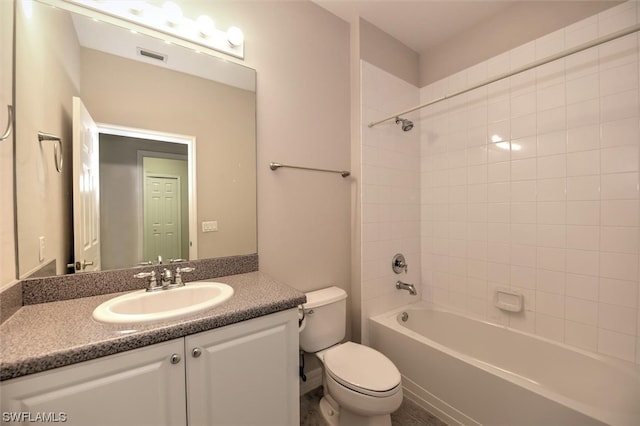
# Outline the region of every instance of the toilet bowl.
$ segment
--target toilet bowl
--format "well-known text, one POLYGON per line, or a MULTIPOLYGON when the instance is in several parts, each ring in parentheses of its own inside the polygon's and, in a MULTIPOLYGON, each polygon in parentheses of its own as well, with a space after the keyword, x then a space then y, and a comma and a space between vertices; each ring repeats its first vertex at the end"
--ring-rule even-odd
POLYGON ((393 363, 384 355, 372 348, 352 342, 338 343, 344 338, 346 321, 346 293, 338 287, 331 287, 306 294, 307 302, 302 306, 304 317, 300 329, 300 346, 306 352, 314 353, 321 361, 324 369, 323 378, 324 396, 320 403, 320 410, 324 419, 332 426, 391 426, 390 414, 399 408, 403 398, 400 373, 393 363))

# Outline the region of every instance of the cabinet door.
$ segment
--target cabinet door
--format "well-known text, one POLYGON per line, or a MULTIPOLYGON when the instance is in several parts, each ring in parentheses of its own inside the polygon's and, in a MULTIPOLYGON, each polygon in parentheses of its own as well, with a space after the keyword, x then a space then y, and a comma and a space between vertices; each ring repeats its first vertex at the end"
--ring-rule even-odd
MULTIPOLYGON (((0 383, 3 421, 8 420, 7 416, 29 413, 32 420, 38 416, 50 416, 49 421, 56 416, 61 421, 63 416, 66 420, 65 424, 87 426, 123 426, 128 425, 137 426, 186 425, 184 365, 184 339, 167 342, 19 378, 0 383), (177 354, 181 360, 173 365, 171 361, 172 354, 177 354)), ((10 424, 22 424, 17 421, 10 424)))
POLYGON ((189 426, 211 426, 272 425, 276 426, 299 425, 298 337, 297 310, 293 309, 227 326, 219 329, 186 337, 187 365, 187 406, 189 426), (193 349, 199 350, 199 355, 194 356, 193 349))

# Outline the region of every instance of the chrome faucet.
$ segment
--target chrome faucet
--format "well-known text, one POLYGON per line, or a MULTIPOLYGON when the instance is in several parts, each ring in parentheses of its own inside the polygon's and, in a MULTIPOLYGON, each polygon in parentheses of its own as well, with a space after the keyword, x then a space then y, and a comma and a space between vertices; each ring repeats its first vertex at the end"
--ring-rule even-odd
POLYGON ((146 290, 148 292, 171 289, 172 288, 184 286, 185 284, 182 279, 182 273, 192 272, 196 269, 192 267, 177 267, 176 269, 175 276, 169 269, 165 268, 162 270, 161 279, 161 284, 158 284, 155 270, 148 272, 142 272, 134 275, 135 278, 150 278, 149 285, 146 290))
POLYGON ((167 289, 171 284, 175 283, 173 281, 173 275, 170 269, 164 268, 162 272, 162 279, 161 277, 162 284, 162 288, 167 289))
POLYGON ((412 284, 405 283, 401 281, 397 281, 396 284, 396 289, 408 290, 411 295, 417 295, 417 292, 414 285, 412 284))

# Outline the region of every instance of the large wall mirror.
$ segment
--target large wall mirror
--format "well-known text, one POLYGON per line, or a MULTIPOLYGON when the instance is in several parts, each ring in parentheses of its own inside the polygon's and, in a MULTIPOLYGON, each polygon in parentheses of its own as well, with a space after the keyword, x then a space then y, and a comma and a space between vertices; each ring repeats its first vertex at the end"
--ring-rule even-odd
POLYGON ((33 0, 16 0, 15 108, 16 112, 16 195, 18 278, 122 268, 181 259, 210 258, 257 253, 256 196, 256 71, 239 64, 174 44, 33 0))

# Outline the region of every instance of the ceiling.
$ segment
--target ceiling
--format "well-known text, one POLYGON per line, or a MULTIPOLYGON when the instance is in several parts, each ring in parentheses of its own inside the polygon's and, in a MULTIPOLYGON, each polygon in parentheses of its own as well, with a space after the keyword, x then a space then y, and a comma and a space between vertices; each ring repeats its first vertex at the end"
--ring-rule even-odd
POLYGON ((477 0, 464 1, 460 0, 376 0, 312 0, 317 4, 339 17, 349 22, 356 22, 359 16, 395 38, 416 52, 422 53, 456 35, 503 11, 512 5, 516 0, 507 1, 477 0))

